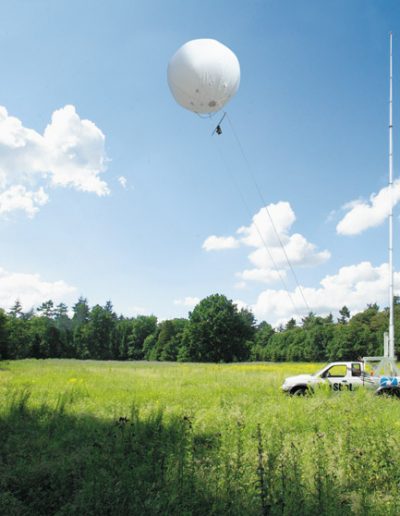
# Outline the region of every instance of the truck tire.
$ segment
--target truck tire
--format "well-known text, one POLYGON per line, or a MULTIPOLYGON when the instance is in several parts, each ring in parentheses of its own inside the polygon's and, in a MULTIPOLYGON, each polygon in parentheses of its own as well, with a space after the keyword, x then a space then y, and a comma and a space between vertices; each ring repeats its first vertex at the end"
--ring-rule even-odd
POLYGON ((291 391, 290 394, 296 396, 304 396, 310 392, 306 386, 296 386, 298 387, 294 387, 291 391))
POLYGON ((400 390, 399 388, 395 388, 386 387, 382 388, 379 388, 376 392, 375 394, 379 396, 392 397, 400 398, 400 390))

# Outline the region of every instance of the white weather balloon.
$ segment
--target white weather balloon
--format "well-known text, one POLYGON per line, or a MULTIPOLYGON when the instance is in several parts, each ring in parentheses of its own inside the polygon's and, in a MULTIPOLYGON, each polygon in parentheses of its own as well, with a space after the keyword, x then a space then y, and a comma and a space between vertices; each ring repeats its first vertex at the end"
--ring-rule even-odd
POLYGON ((213 39, 197 39, 188 42, 178 49, 170 61, 168 67, 168 84, 176 101, 185 108, 196 113, 205 114, 219 111, 234 95, 238 89, 240 81, 240 66, 237 57, 228 47, 213 39))

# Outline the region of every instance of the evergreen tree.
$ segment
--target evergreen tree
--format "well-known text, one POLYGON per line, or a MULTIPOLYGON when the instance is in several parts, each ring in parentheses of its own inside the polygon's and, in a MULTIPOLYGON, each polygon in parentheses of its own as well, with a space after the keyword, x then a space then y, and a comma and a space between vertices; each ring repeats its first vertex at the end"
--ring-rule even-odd
POLYGON ((76 355, 73 345, 73 339, 72 322, 68 314, 68 307, 64 303, 60 303, 55 307, 54 312, 54 326, 58 332, 59 348, 59 356, 69 358, 74 358, 76 355))
POLYGON ((77 302, 73 307, 73 317, 72 319, 74 328, 81 326, 87 323, 89 319, 90 309, 86 298, 80 297, 77 302))
POLYGON ((10 316, 15 318, 20 317, 23 315, 22 305, 21 304, 19 300, 17 299, 12 308, 8 312, 10 316))
POLYGON ((72 346, 74 355, 78 358, 85 359, 90 358, 90 352, 88 346, 88 334, 87 327, 89 320, 90 308, 86 298, 80 297, 77 302, 73 307, 72 328, 73 339, 72 346))
POLYGON ((44 317, 49 318, 47 319, 51 319, 55 316, 54 304, 52 300, 47 300, 49 301, 44 302, 37 308, 37 312, 44 317))
POLYGON ((29 321, 23 317, 16 314, 7 317, 6 323, 8 339, 7 352, 10 359, 17 359, 26 358, 30 356, 29 343, 29 321))
POLYGON ((9 338, 7 320, 7 316, 3 309, 0 309, 0 360, 11 359, 9 351, 9 338))
POLYGON ((350 317, 350 313, 349 309, 345 306, 343 306, 339 311, 339 313, 341 317, 339 319, 338 317, 338 322, 342 324, 346 324, 349 321, 350 317))

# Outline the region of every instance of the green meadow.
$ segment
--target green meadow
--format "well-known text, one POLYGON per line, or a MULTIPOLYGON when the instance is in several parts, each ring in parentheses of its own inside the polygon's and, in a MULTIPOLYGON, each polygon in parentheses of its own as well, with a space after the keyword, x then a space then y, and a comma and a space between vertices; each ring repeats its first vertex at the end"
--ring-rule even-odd
POLYGON ((66 360, 21 360, 0 363, 0 514, 14 515, 73 514, 119 515, 130 514, 233 514, 242 515, 355 514, 394 515, 400 513, 400 404, 398 400, 379 398, 367 391, 335 393, 322 391, 311 397, 288 397, 279 390, 285 376, 316 371, 321 364, 284 363, 198 364, 142 362, 110 362, 66 360))

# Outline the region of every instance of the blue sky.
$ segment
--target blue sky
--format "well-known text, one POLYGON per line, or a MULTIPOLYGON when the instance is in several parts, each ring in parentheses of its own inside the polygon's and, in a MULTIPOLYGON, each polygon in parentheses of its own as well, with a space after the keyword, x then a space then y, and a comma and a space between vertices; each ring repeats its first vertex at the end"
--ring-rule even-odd
MULTIPOLYGON (((218 291, 252 309, 258 318, 275 323, 311 309, 321 314, 336 311, 346 302, 354 313, 371 301, 387 306, 387 234, 385 192, 388 170, 388 33, 394 30, 394 176, 398 178, 398 84, 400 56, 400 4, 396 1, 345 0, 329 1, 86 1, 3 1, 0 25, 0 54, 2 69, 0 128, 0 292, 0 305, 6 308, 18 297, 27 309, 50 297, 71 304, 82 294, 93 304, 112 300, 116 309, 124 314, 153 313, 162 318, 185 316, 196 300, 218 291), (198 38, 215 38, 234 50, 241 64, 241 86, 226 108, 248 159, 248 168, 227 121, 222 136, 210 136, 217 119, 203 120, 175 104, 165 78, 169 59, 184 42, 198 38), (252 218, 264 207, 249 175, 249 167, 274 218, 308 303, 307 308, 272 236, 263 210, 255 220, 265 233, 296 307, 296 311, 253 233, 252 218), (226 243, 231 236, 232 248, 221 249, 226 243), (215 236, 214 245, 204 245, 211 236, 215 236)), ((399 231, 398 209, 395 209, 395 234, 399 231)))

